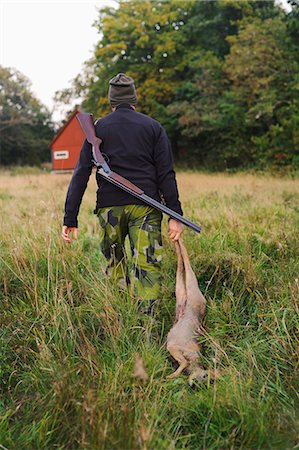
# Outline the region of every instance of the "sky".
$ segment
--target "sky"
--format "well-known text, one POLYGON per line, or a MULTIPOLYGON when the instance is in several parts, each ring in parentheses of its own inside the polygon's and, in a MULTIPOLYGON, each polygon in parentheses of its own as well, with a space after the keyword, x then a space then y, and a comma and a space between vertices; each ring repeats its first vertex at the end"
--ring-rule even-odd
MULTIPOLYGON (((32 90, 38 99, 52 111, 54 106, 53 97, 56 91, 66 88, 70 85, 70 81, 78 75, 84 62, 92 56, 94 47, 99 39, 98 31, 92 25, 98 16, 98 9, 104 6, 118 6, 114 0, 87 0, 83 1, 63 0, 37 0, 33 1, 19 0, 0 0, 0 66, 17 68, 32 81, 32 90)), ((53 116, 54 121, 62 119, 61 113, 56 112, 53 116)), ((285 5, 287 0, 278 0, 285 5)))
MULTIPOLYGON (((98 8, 105 6, 117 6, 114 0, 83 1, 53 0, 26 1, 0 0, 0 64, 5 67, 13 67, 20 71, 32 81, 32 90, 38 99, 52 111, 54 105, 53 98, 56 91, 68 87, 71 81, 80 71, 84 62, 92 56, 94 47, 99 39, 98 31, 92 25, 98 16, 98 8)), ((61 118, 57 112, 53 119, 59 120, 61 118)))

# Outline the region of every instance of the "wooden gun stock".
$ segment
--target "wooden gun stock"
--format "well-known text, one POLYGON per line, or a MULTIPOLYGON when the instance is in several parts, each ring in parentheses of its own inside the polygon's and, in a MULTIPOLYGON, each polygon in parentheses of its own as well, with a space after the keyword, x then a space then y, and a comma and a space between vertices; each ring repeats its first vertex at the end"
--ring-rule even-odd
POLYGON ((102 166, 106 163, 104 158, 101 153, 99 148, 102 141, 99 137, 96 136, 95 131, 93 120, 93 116, 88 113, 80 113, 76 116, 81 126, 81 127, 85 134, 87 140, 92 146, 92 150, 94 159, 96 164, 102 166))
POLYGON ((101 139, 96 136, 95 131, 93 119, 92 115, 88 113, 78 113, 76 117, 78 120, 85 134, 86 138, 88 142, 94 145, 100 144, 102 142, 101 139))

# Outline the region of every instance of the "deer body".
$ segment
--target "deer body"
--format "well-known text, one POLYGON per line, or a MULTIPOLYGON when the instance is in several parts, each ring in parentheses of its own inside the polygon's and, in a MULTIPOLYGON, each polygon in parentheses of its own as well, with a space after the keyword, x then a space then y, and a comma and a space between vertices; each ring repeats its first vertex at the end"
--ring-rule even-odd
POLYGON ((199 288, 196 277, 192 269, 186 249, 182 241, 180 240, 175 242, 175 246, 178 258, 178 263, 176 277, 176 322, 167 335, 167 349, 173 357, 179 364, 178 369, 168 377, 173 378, 179 376, 185 369, 189 374, 189 383, 196 379, 200 381, 208 377, 209 372, 201 368, 199 364, 199 355, 200 347, 197 339, 201 332, 201 322, 205 315, 206 305, 206 301, 199 288))

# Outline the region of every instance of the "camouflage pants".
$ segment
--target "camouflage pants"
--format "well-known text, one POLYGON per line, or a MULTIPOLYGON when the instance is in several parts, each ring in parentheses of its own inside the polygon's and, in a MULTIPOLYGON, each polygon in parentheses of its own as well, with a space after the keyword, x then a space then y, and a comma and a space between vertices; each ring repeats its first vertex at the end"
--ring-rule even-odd
POLYGON ((127 205, 125 206, 119 206, 100 208, 97 212, 100 224, 100 248, 107 261, 107 266, 106 273, 111 276, 116 284, 123 286, 129 286, 144 310, 144 307, 150 314, 153 305, 160 295, 161 271, 162 249, 161 224, 162 216, 160 212, 149 206, 137 205, 127 205), (125 240, 127 235, 129 238, 132 258, 129 265, 125 249, 125 240))

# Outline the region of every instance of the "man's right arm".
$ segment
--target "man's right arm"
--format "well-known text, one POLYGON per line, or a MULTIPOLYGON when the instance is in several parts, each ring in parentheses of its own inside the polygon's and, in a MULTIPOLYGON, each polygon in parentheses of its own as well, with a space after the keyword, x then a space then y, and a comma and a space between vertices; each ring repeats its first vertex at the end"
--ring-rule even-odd
POLYGON ((65 205, 65 211, 63 225, 70 228, 78 228, 78 220, 77 218, 79 211, 82 199, 87 186, 88 181, 92 170, 93 165, 92 160, 92 151, 91 146, 86 139, 81 149, 80 155, 75 169, 69 186, 66 198, 65 205))

